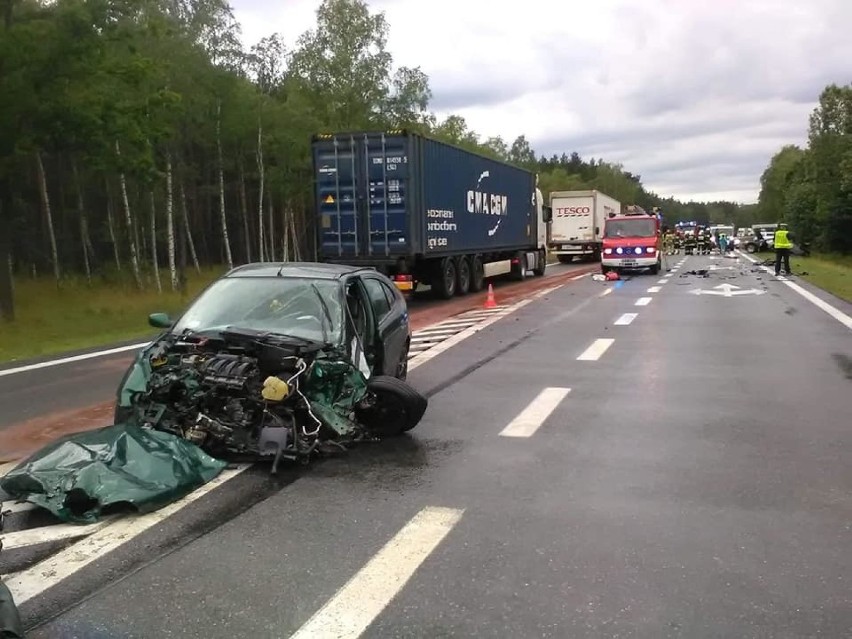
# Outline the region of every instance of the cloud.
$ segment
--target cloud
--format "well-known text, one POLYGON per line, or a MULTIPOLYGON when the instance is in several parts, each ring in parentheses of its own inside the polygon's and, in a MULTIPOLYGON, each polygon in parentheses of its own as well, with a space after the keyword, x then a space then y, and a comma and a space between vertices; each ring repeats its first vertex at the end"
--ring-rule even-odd
MULTIPOLYGON (((539 153, 579 152, 583 156, 624 163, 627 170, 640 175, 648 188, 664 196, 756 199, 760 175, 773 154, 785 144, 805 144, 808 118, 825 84, 851 82, 852 39, 846 34, 852 21, 852 1, 837 0, 717 0, 713 3, 680 0, 603 0, 558 3, 547 0, 501 3, 482 0, 371 0, 371 8, 384 11, 390 25, 389 47, 397 64, 421 67, 429 76, 434 96, 432 107, 442 116, 456 112, 484 137, 500 135, 509 142, 524 133, 539 153)), ((277 29, 292 46, 300 32, 312 27, 319 1, 293 0, 278 5, 269 0, 236 0, 235 9, 250 43, 277 29)))

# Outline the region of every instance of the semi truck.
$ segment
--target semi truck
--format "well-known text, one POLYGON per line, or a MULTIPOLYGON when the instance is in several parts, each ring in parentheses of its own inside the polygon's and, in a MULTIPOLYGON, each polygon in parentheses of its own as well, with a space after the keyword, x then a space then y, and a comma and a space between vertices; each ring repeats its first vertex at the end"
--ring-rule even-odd
POLYGON ((550 208, 544 205, 536 174, 517 167, 414 132, 401 130, 381 132, 367 131, 315 135, 312 141, 317 223, 317 253, 320 261, 373 267, 389 276, 403 293, 414 292, 420 283, 431 287, 434 296, 445 299, 484 289, 488 278, 508 274, 520 281, 530 273, 542 277, 547 263, 547 224, 550 219, 550 208))
POLYGON ((558 191, 550 193, 550 204, 552 211, 552 217, 548 247, 561 263, 570 263, 575 257, 599 260, 601 255, 602 237, 604 222, 610 214, 620 214, 622 209, 620 202, 596 190, 581 190, 579 191, 558 191))

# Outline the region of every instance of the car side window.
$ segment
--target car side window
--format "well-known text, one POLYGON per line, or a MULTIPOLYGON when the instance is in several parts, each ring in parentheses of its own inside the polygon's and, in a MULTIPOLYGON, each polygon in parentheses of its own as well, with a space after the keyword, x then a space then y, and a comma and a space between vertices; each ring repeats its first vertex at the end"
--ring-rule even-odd
POLYGON ((384 282, 380 282, 388 300, 391 309, 400 296, 398 289, 390 287, 389 285, 384 282))
POLYGON ((364 278, 363 282, 368 294, 377 322, 381 321, 389 314, 391 307, 384 289, 382 283, 378 280, 370 278, 364 278))

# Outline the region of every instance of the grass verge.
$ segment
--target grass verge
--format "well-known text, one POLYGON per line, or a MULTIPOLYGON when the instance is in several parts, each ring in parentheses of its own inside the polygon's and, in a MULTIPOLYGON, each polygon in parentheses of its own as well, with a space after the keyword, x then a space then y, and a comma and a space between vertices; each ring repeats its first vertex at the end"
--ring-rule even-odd
MULTIPOLYGON (((812 284, 852 304, 852 255, 824 254, 813 254, 808 257, 791 256, 790 262, 793 273, 801 277, 812 284)), ((761 252, 760 258, 774 260, 774 252, 761 252)))
POLYGON ((16 320, 10 323, 0 322, 0 363, 115 343, 124 340, 150 337, 158 332, 147 325, 148 313, 161 311, 175 314, 182 310, 195 295, 224 272, 226 267, 203 268, 200 274, 191 269, 187 271, 187 295, 171 291, 167 271, 162 274, 163 292, 159 293, 150 281, 141 292, 125 279, 105 277, 90 285, 82 279, 67 279, 58 289, 54 280, 47 278, 32 279, 20 277, 15 280, 16 320))

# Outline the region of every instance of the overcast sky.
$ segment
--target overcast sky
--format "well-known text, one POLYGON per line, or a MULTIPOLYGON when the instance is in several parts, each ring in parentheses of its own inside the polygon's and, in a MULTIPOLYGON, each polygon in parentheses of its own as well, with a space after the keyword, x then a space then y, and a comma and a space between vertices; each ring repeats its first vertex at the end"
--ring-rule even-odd
MULTIPOLYGON (((578 152, 584 157, 600 157, 641 175, 647 189, 682 199, 756 201, 760 175, 772 154, 786 143, 805 143, 808 116, 825 84, 852 82, 852 0, 617 0, 371 0, 368 5, 385 13, 390 26, 389 48, 397 65, 419 66, 429 75, 434 96, 431 108, 440 115, 459 113, 481 136, 501 136, 509 142, 524 133, 538 153, 578 152)), ((271 32, 280 32, 292 48, 299 34, 313 27, 319 0, 232 0, 248 46, 271 32)))

